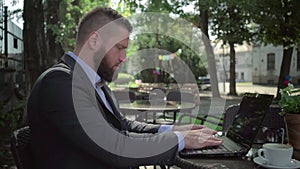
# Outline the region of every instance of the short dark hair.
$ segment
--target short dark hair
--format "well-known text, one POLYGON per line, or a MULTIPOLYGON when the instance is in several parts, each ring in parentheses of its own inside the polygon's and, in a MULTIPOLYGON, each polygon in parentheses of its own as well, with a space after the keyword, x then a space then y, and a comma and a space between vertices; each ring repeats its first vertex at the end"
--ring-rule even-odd
POLYGON ((98 30, 105 25, 113 21, 118 21, 116 22, 125 28, 130 32, 132 31, 132 27, 129 21, 120 14, 115 10, 109 7, 97 7, 91 11, 86 14, 81 20, 79 24, 76 40, 76 43, 77 47, 83 45, 82 43, 86 41, 86 40, 90 34, 91 33, 98 30))

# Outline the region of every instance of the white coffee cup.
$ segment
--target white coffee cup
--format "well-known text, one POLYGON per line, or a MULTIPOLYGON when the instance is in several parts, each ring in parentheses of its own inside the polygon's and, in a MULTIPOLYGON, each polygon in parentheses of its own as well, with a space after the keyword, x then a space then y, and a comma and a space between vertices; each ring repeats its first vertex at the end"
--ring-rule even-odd
POLYGON ((285 144, 275 143, 265 143, 267 144, 263 144, 263 148, 259 149, 258 152, 257 151, 259 157, 265 161, 265 163, 269 164, 270 165, 282 167, 289 165, 291 162, 292 157, 293 153, 293 147, 289 145, 285 144))

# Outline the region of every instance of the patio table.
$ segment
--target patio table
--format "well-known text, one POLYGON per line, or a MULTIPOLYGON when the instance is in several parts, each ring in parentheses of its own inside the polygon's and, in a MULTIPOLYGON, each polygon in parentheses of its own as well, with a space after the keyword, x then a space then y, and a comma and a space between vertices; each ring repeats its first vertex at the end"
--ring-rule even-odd
POLYGON ((153 118, 151 123, 156 123, 157 118, 156 120, 157 113, 171 112, 175 113, 173 115, 173 119, 172 123, 174 123, 176 120, 177 113, 182 112, 192 112, 190 111, 196 107, 195 103, 187 102, 179 102, 160 100, 153 101, 145 100, 137 100, 131 103, 120 103, 119 106, 121 112, 130 112, 139 115, 138 118, 141 121, 149 122, 148 115, 148 113, 151 113, 153 118))

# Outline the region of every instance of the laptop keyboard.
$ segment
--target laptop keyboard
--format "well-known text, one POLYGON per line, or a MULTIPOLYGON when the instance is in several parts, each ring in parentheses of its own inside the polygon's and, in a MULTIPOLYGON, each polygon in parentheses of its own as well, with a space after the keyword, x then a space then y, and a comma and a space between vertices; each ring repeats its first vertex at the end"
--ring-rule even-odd
POLYGON ((219 145, 221 146, 211 146, 200 149, 196 149, 188 151, 187 153, 190 154, 209 154, 212 153, 210 154, 214 153, 212 154, 218 153, 231 152, 223 145, 219 145))

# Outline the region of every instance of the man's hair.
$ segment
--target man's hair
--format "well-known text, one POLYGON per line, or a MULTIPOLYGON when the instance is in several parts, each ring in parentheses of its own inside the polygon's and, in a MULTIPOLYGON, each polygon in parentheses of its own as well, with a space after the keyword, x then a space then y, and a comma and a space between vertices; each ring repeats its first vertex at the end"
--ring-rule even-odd
POLYGON ((91 11, 86 14, 81 20, 79 25, 78 30, 76 41, 76 47, 82 46, 83 44, 88 38, 90 34, 91 33, 98 30, 105 25, 113 21, 116 21, 116 23, 122 26, 128 30, 128 32, 132 32, 132 27, 129 21, 116 11, 113 9, 109 7, 97 7, 91 11))

